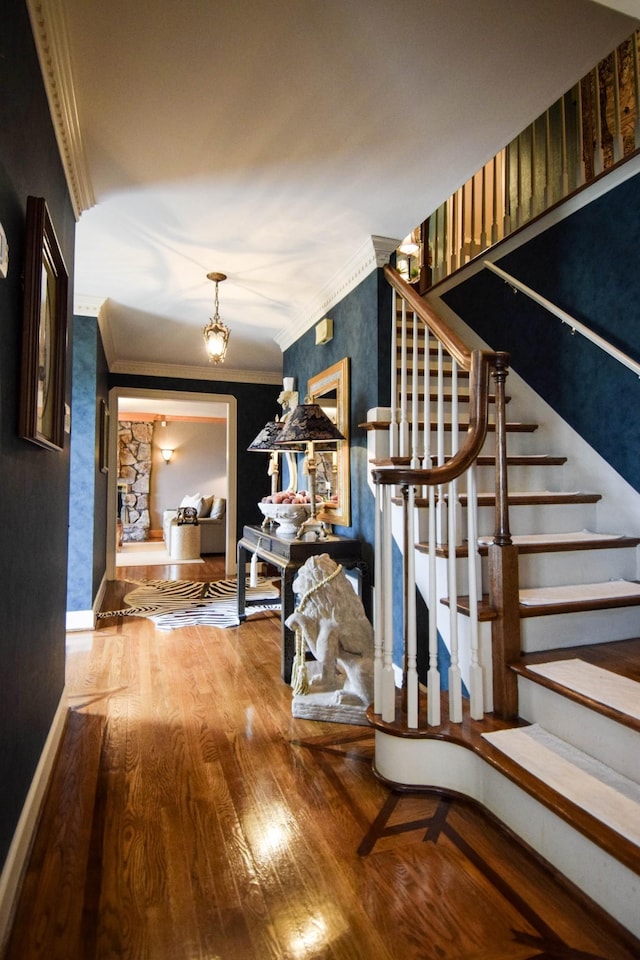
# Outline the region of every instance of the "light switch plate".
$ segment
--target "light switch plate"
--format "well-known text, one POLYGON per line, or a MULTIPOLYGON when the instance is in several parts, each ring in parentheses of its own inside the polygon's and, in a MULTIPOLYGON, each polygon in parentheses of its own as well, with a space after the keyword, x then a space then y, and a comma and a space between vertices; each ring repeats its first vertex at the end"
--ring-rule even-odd
POLYGON ((8 244, 3 226, 0 223, 0 277, 5 278, 7 277, 8 269, 8 244))

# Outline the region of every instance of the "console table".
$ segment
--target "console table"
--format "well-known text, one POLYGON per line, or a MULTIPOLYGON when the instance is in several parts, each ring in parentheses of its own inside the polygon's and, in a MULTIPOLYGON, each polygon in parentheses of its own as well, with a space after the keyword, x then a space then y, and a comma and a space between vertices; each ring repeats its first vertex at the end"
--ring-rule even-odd
POLYGON ((363 592, 368 589, 368 569, 361 559, 360 540, 331 535, 324 540, 298 540, 279 537, 276 533, 256 525, 243 527, 243 537, 237 543, 237 593, 238 615, 240 621, 246 619, 246 610, 253 605, 263 605, 265 600, 246 600, 246 565, 248 557, 254 553, 262 560, 278 568, 281 573, 281 676, 285 682, 290 683, 295 649, 295 634, 286 626, 285 621, 294 611, 294 596, 292 585, 298 570, 310 556, 326 554, 346 568, 357 569, 362 579, 363 592))

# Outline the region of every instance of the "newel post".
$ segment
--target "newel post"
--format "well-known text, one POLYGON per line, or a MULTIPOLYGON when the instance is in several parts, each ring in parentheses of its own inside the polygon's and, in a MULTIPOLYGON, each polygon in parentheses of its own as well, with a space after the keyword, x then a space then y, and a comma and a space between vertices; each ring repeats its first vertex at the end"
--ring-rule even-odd
POLYGON ((508 374, 509 354, 498 352, 492 374, 495 383, 496 451, 496 521, 494 542, 488 547, 490 602, 497 615, 492 625, 494 712, 507 719, 518 716, 517 679, 515 674, 508 665, 520 657, 520 635, 518 549, 512 542, 509 524, 506 436, 505 382, 508 374))

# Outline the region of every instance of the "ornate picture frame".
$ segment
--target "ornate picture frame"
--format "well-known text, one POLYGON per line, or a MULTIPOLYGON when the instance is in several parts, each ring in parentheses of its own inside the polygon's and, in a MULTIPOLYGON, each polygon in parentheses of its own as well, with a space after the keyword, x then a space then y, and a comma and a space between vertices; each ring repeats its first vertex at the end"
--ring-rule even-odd
POLYGON ((328 499, 318 506, 317 514, 320 519, 333 525, 350 526, 351 521, 350 504, 350 425, 349 418, 350 404, 349 359, 344 358, 308 380, 307 392, 312 401, 319 403, 323 410, 338 428, 346 439, 337 443, 334 451, 316 451, 317 479, 321 494, 329 493, 334 494, 333 499, 328 499))
POLYGON ((47 449, 62 450, 64 446, 66 349, 67 342, 68 275, 45 199, 29 196, 27 200, 24 287, 23 331, 19 409, 19 436, 47 449))

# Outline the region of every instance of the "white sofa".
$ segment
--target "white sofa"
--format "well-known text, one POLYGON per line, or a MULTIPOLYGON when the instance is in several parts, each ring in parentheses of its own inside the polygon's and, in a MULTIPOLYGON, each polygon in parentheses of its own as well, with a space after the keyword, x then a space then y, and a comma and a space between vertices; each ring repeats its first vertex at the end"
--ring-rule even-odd
MULTIPOLYGON (((202 554, 214 554, 225 553, 226 547, 226 499, 219 497, 203 497, 197 495, 184 497, 179 507, 192 506, 198 510, 198 524, 200 528, 202 554)), ((164 510, 163 515, 163 536, 167 551, 171 553, 171 522, 177 518, 178 508, 164 510)))

